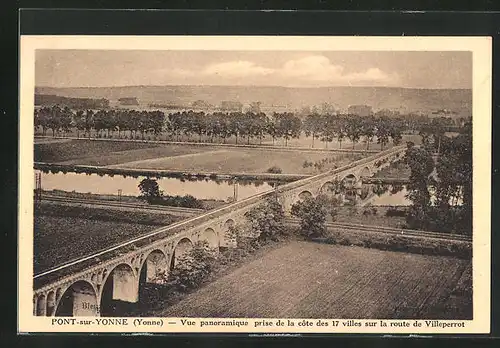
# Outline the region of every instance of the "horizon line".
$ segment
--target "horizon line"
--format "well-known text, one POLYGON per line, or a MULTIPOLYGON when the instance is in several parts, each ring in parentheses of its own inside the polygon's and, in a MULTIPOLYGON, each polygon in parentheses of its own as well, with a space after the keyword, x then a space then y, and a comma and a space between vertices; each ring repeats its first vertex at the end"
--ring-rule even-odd
POLYGON ((328 86, 291 86, 269 85, 212 85, 208 84, 204 85, 194 84, 190 84, 154 85, 156 84, 148 85, 143 84, 141 85, 127 85, 105 86, 33 86, 36 88, 70 89, 99 88, 120 88, 143 87, 218 87, 259 88, 278 88, 301 89, 337 88, 373 88, 408 89, 431 90, 472 90, 472 87, 467 88, 463 87, 462 88, 458 87, 417 87, 393 86, 352 86, 348 85, 328 86))

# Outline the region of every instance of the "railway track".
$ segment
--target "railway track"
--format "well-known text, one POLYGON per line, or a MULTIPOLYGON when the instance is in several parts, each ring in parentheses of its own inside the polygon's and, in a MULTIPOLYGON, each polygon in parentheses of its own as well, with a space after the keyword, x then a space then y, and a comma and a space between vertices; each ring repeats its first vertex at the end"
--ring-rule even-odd
MULTIPOLYGON (((454 241, 472 242, 472 237, 465 235, 436 232, 425 231, 406 229, 401 229, 389 227, 357 224, 336 222, 326 223, 327 228, 331 230, 347 230, 357 232, 382 233, 392 235, 406 236, 410 237, 429 238, 454 241)), ((286 219, 286 223, 295 226, 299 226, 299 219, 286 219)))
POLYGON ((206 212, 206 210, 194 208, 177 207, 169 206, 153 206, 145 204, 140 204, 107 200, 87 199, 67 197, 63 197, 52 195, 48 195, 44 194, 42 197, 42 201, 65 203, 74 204, 84 204, 107 207, 125 208, 129 209, 154 211, 155 212, 174 213, 190 215, 200 214, 206 212))

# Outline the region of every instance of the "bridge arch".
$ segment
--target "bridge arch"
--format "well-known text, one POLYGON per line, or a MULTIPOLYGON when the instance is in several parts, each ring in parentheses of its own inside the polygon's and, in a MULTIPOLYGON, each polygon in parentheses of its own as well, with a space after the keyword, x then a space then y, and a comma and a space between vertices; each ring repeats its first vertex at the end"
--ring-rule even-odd
POLYGON ((52 316, 55 314, 56 308, 56 301, 55 290, 51 290, 47 295, 46 302, 46 315, 48 316, 52 316))
POLYGON ((109 272, 108 276, 103 279, 103 286, 101 292, 100 309, 102 316, 109 316, 120 315, 120 313, 127 310, 129 306, 127 303, 136 303, 138 300, 138 278, 132 266, 125 263, 120 263, 109 272))
POLYGON ((202 240, 207 241, 210 247, 211 248, 218 249, 220 244, 220 242, 217 234, 214 229, 210 228, 206 228, 203 233, 202 238, 202 240))
POLYGON ((325 195, 329 197, 335 196, 338 192, 338 185, 331 181, 327 181, 322 185, 320 189, 319 194, 325 195))
POLYGON ((180 257, 181 257, 186 253, 194 247, 193 243, 190 238, 184 237, 177 242, 173 250, 172 256, 171 258, 170 269, 173 269, 178 261, 180 257))
POLYGON ((307 190, 303 190, 305 191, 300 192, 298 196, 299 200, 304 200, 308 198, 312 198, 313 196, 311 192, 307 190))
POLYGON ((97 294, 93 285, 85 280, 79 280, 67 287, 57 303, 55 311, 55 316, 99 316, 99 311, 97 294))
POLYGON ((158 249, 154 249, 149 252, 142 262, 139 267, 139 275, 140 283, 154 283, 158 281, 158 276, 165 272, 166 276, 168 272, 168 258, 164 251, 158 249))
POLYGON ((358 178, 355 173, 349 173, 345 175, 344 175, 341 181, 344 182, 351 180, 357 181, 358 179, 358 178))
POLYGON ((46 314, 46 298, 44 294, 42 294, 37 297, 36 306, 37 306, 36 313, 37 316, 45 316, 46 314))
POLYGON ((372 176, 372 174, 370 168, 367 166, 366 166, 362 169, 361 170, 359 176, 361 178, 367 178, 372 176))

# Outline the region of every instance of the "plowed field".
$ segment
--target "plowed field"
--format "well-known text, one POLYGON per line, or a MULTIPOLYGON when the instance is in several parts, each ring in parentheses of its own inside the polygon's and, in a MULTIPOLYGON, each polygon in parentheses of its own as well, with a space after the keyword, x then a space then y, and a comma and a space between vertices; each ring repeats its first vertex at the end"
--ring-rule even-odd
POLYGON ((470 262, 449 257, 430 256, 384 251, 354 247, 337 246, 303 242, 294 242, 271 252, 191 294, 180 302, 158 314, 162 316, 181 317, 236 317, 291 318, 328 318, 429 319, 471 319, 472 313, 470 293, 461 291, 464 283, 470 283, 470 262))

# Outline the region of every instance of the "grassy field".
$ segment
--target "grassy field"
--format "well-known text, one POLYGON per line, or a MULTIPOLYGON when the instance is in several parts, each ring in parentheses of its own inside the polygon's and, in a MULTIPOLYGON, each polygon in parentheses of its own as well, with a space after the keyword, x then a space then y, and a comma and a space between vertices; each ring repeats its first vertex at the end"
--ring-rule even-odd
POLYGON ((150 143, 100 141, 84 140, 82 139, 63 142, 51 143, 41 143, 35 145, 34 161, 70 164, 95 165, 100 166, 116 164, 143 159, 147 159, 159 157, 176 156, 187 154, 203 152, 209 148, 191 146, 173 145, 161 145, 150 143))
POLYGON ((342 166, 357 158, 362 158, 363 154, 350 154, 304 151, 292 151, 271 149, 227 148, 211 146, 177 145, 170 144, 166 145, 126 142, 73 140, 64 142, 35 144, 35 161, 68 164, 74 164, 129 168, 168 170, 198 172, 243 173, 253 174, 258 173, 264 173, 270 168, 274 166, 280 167, 283 173, 292 174, 315 174, 321 171, 311 166, 306 168, 302 167, 305 161, 312 163, 327 159, 331 160, 321 170, 325 170, 334 166, 342 166))
POLYGON ((76 258, 91 254, 102 249, 141 235, 151 231, 161 226, 165 226, 181 219, 167 214, 159 214, 132 212, 123 213, 115 210, 64 206, 60 205, 43 205, 35 210, 34 225, 34 272, 37 273, 76 258))
POLYGON ((219 148, 208 152, 172 157, 166 157, 119 164, 120 167, 129 168, 154 169, 166 169, 195 172, 247 173, 264 173, 270 168, 274 166, 280 167, 283 173, 296 174, 314 174, 318 172, 314 167, 303 168, 304 161, 314 162, 320 161, 326 158, 331 158, 335 161, 330 164, 340 166, 350 163, 354 157, 361 158, 360 154, 353 155, 345 154, 333 154, 313 152, 297 152, 274 150, 248 149, 240 149, 236 148, 224 149, 219 148))
POLYGON ((437 319, 472 319, 472 310, 470 292, 470 261, 447 257, 418 255, 360 248, 329 245, 306 242, 292 242, 259 258, 189 295, 180 302, 156 314, 165 317, 224 317, 305 318, 352 318, 407 319, 414 318, 437 319))

